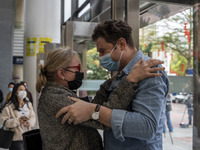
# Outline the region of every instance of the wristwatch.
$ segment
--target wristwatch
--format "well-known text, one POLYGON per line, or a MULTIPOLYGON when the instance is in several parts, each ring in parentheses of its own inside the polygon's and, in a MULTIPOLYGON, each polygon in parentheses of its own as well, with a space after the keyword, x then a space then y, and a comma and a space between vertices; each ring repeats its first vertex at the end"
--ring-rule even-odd
POLYGON ((99 112, 101 105, 97 104, 93 113, 92 114, 92 119, 97 120, 99 119, 99 112))

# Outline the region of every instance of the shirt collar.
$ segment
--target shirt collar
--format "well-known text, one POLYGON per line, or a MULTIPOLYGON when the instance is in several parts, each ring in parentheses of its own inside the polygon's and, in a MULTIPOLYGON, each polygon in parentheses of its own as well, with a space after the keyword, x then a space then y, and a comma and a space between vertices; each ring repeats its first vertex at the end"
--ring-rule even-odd
POLYGON ((121 72, 122 72, 127 75, 127 73, 128 75, 135 64, 136 64, 138 60, 140 60, 143 56, 144 58, 144 55, 142 51, 140 49, 132 59, 121 72))

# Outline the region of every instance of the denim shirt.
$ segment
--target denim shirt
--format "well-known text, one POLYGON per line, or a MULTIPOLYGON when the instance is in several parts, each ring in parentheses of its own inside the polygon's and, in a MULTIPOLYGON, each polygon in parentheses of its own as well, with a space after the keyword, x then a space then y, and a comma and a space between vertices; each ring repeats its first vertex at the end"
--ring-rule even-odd
MULTIPOLYGON (((165 108, 166 98, 168 91, 169 84, 167 76, 165 72, 161 70, 162 76, 160 77, 153 77, 147 78, 139 82, 139 89, 135 97, 133 98, 130 111, 115 109, 113 109, 111 117, 111 126, 112 130, 104 130, 104 149, 107 150, 162 150, 162 138, 163 126, 165 114, 165 108)), ((142 53, 142 51, 138 51, 136 55, 129 63, 119 74, 112 83, 110 89, 111 91, 116 88, 120 81, 128 75, 133 67, 139 59, 143 58, 143 61, 150 59, 142 53)))

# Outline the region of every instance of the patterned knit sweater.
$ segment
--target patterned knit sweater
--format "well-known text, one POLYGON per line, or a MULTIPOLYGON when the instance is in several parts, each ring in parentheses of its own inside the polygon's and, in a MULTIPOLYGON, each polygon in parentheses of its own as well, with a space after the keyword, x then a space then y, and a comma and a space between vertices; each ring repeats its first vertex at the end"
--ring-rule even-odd
MULTIPOLYGON (((100 135, 96 128, 103 129, 108 129, 108 127, 104 126, 97 121, 91 120, 75 126, 67 123, 62 126, 61 121, 62 116, 56 120, 56 114, 61 108, 74 103, 66 96, 77 97, 75 93, 67 88, 63 86, 53 82, 48 82, 42 92, 39 100, 38 109, 38 116, 41 135, 42 140, 43 144, 43 150, 80 150, 78 149, 85 150, 101 150, 103 149, 101 136, 100 135)), ((118 87, 113 91, 112 90, 112 95, 109 96, 109 88, 112 80, 108 80, 103 84, 102 84, 93 101, 91 102, 100 104, 105 106, 109 108, 127 109, 131 102, 133 97, 136 92, 133 88, 133 84, 129 82, 124 78, 120 83, 118 87)))

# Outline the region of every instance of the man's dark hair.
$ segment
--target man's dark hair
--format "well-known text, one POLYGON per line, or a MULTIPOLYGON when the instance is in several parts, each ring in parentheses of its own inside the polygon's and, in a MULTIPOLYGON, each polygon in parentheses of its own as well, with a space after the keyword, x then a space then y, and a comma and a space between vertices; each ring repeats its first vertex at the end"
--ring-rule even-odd
POLYGON ((25 85, 26 82, 24 81, 19 82, 25 85))
POLYGON ((15 83, 14 82, 10 82, 8 85, 8 87, 11 85, 15 85, 15 83))
POLYGON ((132 29, 126 22, 119 20, 109 19, 111 20, 107 20, 97 25, 94 30, 92 37, 93 41, 95 41, 100 37, 104 38, 106 42, 111 43, 112 43, 114 46, 119 38, 123 38, 125 39, 127 43, 130 48, 134 48, 135 47, 134 44, 132 37, 132 29))

